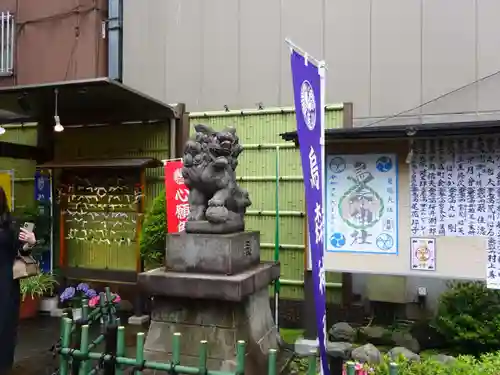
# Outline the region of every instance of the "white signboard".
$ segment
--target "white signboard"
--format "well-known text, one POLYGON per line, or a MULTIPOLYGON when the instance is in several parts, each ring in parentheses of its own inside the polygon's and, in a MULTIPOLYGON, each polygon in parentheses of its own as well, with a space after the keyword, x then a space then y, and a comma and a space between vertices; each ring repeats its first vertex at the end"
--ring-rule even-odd
POLYGON ((435 139, 416 142, 410 174, 411 220, 411 236, 466 236, 487 238, 487 254, 484 255, 487 260, 485 273, 488 287, 500 290, 500 137, 476 137, 472 138, 448 139, 435 139))
POLYGON ((436 271, 436 250, 435 239, 431 238, 411 238, 411 269, 421 271, 436 271))
POLYGON ((345 252, 387 254, 398 254, 398 208, 397 203, 398 185, 397 158, 395 154, 363 154, 361 155, 328 155, 326 162, 326 217, 327 221, 326 240, 326 252, 345 252))

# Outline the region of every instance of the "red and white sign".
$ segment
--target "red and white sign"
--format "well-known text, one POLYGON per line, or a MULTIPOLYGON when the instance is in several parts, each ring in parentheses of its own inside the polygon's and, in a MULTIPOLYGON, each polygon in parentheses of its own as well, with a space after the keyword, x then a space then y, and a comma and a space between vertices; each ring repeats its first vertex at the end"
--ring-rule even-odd
POLYGON ((166 199, 167 221, 167 229, 168 233, 174 233, 184 231, 187 218, 189 214, 189 205, 188 201, 189 193, 189 189, 185 186, 181 171, 183 166, 182 160, 165 161, 165 181, 166 199))

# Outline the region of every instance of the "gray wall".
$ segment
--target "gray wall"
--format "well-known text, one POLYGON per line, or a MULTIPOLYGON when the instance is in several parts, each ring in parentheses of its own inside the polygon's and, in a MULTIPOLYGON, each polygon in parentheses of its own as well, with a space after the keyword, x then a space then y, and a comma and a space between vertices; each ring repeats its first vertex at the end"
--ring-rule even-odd
MULTIPOLYGON (((254 108, 260 103, 267 107, 292 105, 292 97, 287 46, 283 40, 288 37, 315 56, 326 60, 329 68, 327 75, 327 102, 353 102, 355 114, 359 125, 409 109, 500 69, 500 0, 211 0, 124 0, 124 82, 167 102, 185 102, 191 111, 223 110, 225 105, 232 109, 254 108)), ((460 115, 445 120, 465 120, 464 113, 473 116, 499 110, 500 77, 495 77, 409 114, 418 117, 423 114, 456 113, 460 115)), ((443 117, 431 117, 423 121, 440 121, 443 117)))

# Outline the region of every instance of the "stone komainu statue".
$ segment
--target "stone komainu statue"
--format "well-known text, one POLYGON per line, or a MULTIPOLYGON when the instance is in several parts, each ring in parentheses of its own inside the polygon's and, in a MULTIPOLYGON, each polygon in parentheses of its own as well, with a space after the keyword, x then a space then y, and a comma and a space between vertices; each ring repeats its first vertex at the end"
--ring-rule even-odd
POLYGON ((246 210, 251 204, 248 192, 237 184, 235 171, 238 164, 238 157, 243 150, 235 129, 229 127, 219 132, 206 125, 200 124, 195 126, 196 134, 186 143, 184 151, 182 172, 185 184, 190 191, 189 196, 190 213, 186 225, 186 233, 232 233, 244 230, 244 217, 246 210))

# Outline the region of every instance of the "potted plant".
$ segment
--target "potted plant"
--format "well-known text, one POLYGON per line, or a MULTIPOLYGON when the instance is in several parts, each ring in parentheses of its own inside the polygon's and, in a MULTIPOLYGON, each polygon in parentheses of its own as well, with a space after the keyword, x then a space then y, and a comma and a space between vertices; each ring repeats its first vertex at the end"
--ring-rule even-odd
POLYGON ((57 284, 57 281, 53 274, 49 273, 39 273, 41 274, 20 280, 21 305, 20 308, 20 319, 25 319, 35 317, 38 312, 41 297, 47 294, 53 293, 54 289, 57 284))
POLYGON ((60 301, 66 307, 70 309, 73 319, 76 320, 80 319, 82 315, 82 310, 81 308, 83 299, 87 299, 89 300, 98 295, 95 290, 90 288, 88 284, 84 283, 81 283, 76 286, 69 286, 63 291, 59 297, 60 301))

